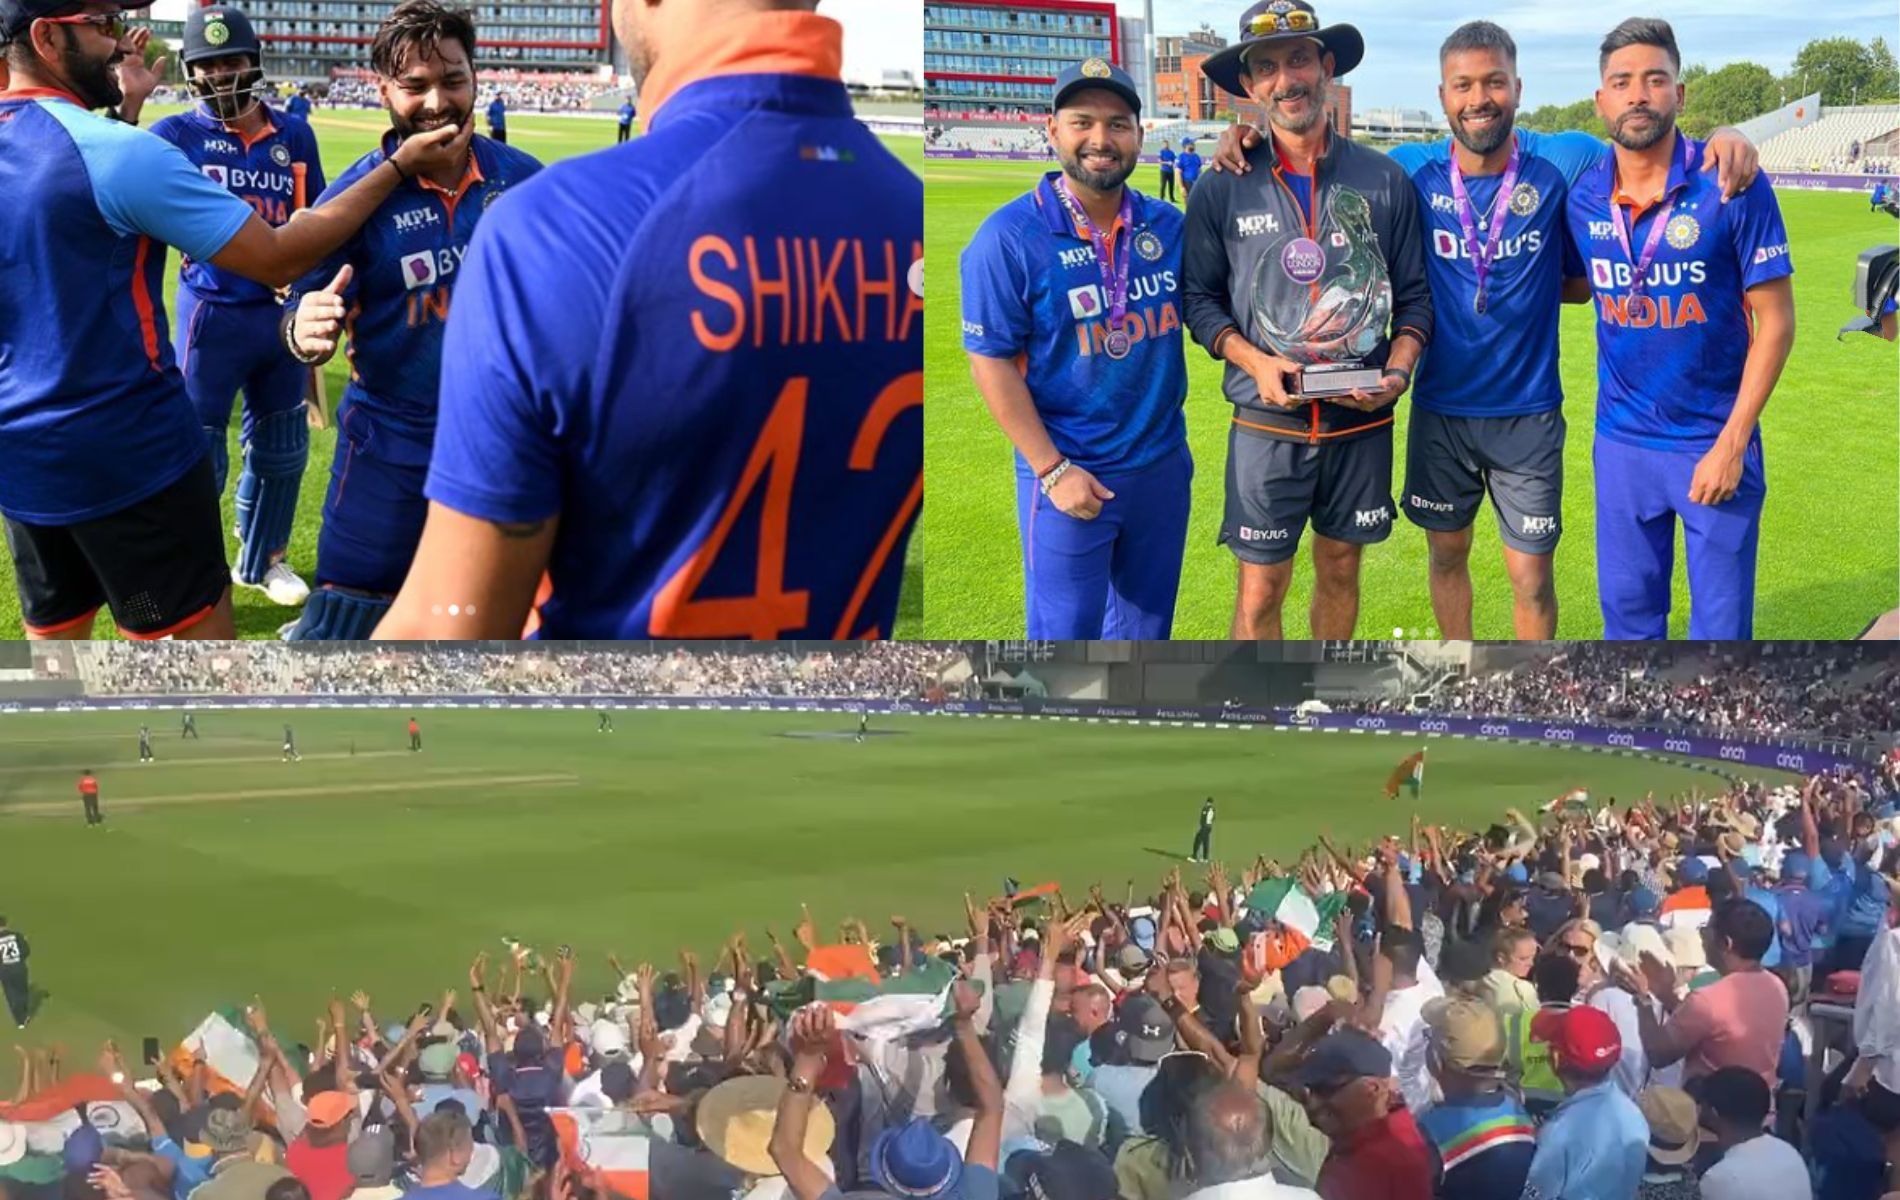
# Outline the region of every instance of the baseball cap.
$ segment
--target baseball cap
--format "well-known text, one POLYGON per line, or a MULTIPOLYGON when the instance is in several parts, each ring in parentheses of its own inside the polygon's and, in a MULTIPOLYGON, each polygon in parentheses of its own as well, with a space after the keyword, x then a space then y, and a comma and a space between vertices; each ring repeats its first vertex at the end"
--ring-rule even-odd
POLYGON ((332 1127, 347 1119, 355 1107, 349 1096, 339 1091, 330 1090, 321 1092, 310 1098, 306 1106, 308 1123, 319 1128, 332 1127))
POLYGON ((1117 963, 1122 971, 1132 973, 1146 971, 1150 962, 1148 954, 1139 946, 1131 942, 1123 945, 1117 955, 1117 963))
POLYGON ((1126 1046, 1131 1057, 1138 1063, 1154 1063, 1173 1049, 1175 1040, 1175 1023, 1157 999, 1146 993, 1140 993, 1128 1000, 1119 1014, 1118 1023, 1126 1038, 1126 1046))
POLYGON ((1621 1037, 1612 1019, 1600 1010, 1585 1006, 1559 1010, 1544 1010, 1533 1016, 1531 1024, 1531 1039, 1550 1044, 1557 1065, 1592 1075, 1603 1075, 1613 1068, 1622 1051, 1621 1037))
POLYGON ((1441 997, 1426 1003, 1421 1013, 1441 1060, 1448 1066, 1475 1074, 1502 1075, 1506 1056, 1506 1049, 1499 1015, 1489 1005, 1477 1000, 1441 997))
POLYGON ((1510 881, 1521 884, 1528 882, 1529 877, 1528 870, 1521 861, 1513 861, 1506 869, 1505 874, 1510 881))
POLYGON ((1300 1066, 1299 1078, 1302 1085, 1311 1088, 1341 1084, 1360 1077, 1384 1078, 1392 1073, 1392 1055, 1381 1043, 1354 1028, 1332 1032, 1319 1040, 1300 1066))
POLYGON ((590 1030, 590 1044, 593 1052, 604 1057, 625 1056, 628 1049, 628 1037, 626 1028, 618 1023, 601 1018, 595 1021, 590 1030))
POLYGON ((450 1076, 454 1068, 458 1054, 457 1046, 451 1042, 437 1042, 423 1048, 418 1055, 418 1065, 423 1077, 432 1080, 445 1080, 450 1076))
POLYGON ((97 1129, 87 1122, 81 1125, 66 1137, 62 1152, 66 1172, 83 1175, 104 1158, 104 1139, 97 1129))
POLYGON ((1692 1161, 1701 1146, 1698 1110, 1695 1101, 1682 1089, 1652 1085, 1637 1096, 1638 1106, 1649 1126, 1649 1157, 1661 1165, 1679 1165, 1692 1161))
POLYGON ((393 1131, 386 1128, 368 1131, 351 1141, 346 1152, 346 1165, 357 1187, 381 1187, 390 1184, 395 1170, 395 1145, 393 1131))
POLYGON ((1049 1153, 1035 1156, 1027 1170, 1026 1194, 1034 1200, 1116 1200, 1119 1190, 1115 1169, 1104 1154, 1064 1138, 1049 1153))
POLYGON ((1698 885, 1706 883, 1709 872, 1708 864, 1695 855, 1683 858, 1677 869, 1677 877, 1680 882, 1687 885, 1698 885))
POLYGON ((1137 117, 1142 109, 1140 98, 1131 75, 1102 57, 1091 57, 1079 63, 1066 67, 1055 77, 1050 109, 1060 109, 1072 93, 1088 88, 1101 88, 1116 93, 1126 101, 1137 117))
POLYGON ((1812 859, 1803 851, 1789 851, 1782 856, 1780 874, 1782 880, 1798 880, 1805 881, 1811 868, 1812 859))
POLYGON ((1660 911, 1661 902, 1655 891, 1645 886, 1639 886, 1628 893, 1628 901, 1632 915, 1638 917, 1653 917, 1660 911))
POLYGON ((1232 928, 1222 927, 1208 932, 1204 935, 1204 942, 1216 951, 1230 954, 1238 951, 1239 945, 1237 934, 1232 928))

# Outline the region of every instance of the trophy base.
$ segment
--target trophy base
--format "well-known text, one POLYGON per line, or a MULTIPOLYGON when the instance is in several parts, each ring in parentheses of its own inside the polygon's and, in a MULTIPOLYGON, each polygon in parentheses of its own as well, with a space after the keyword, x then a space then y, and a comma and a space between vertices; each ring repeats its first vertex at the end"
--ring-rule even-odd
POLYGON ((1321 398, 1348 394, 1355 390, 1374 392, 1382 390, 1384 372, 1382 368, 1361 366, 1357 364, 1316 364, 1304 368, 1300 373, 1295 394, 1309 398, 1321 398))

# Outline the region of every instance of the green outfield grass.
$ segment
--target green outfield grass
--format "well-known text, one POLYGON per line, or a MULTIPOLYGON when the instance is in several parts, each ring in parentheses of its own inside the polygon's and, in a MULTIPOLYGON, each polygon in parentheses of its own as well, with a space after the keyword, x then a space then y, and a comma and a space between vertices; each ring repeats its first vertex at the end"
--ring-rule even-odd
MULTIPOLYGON (((1895 222, 1869 213, 1865 195, 1783 191, 1778 196, 1791 235, 1797 320, 1796 344, 1762 421, 1769 485, 1761 544, 1755 631, 1758 638, 1850 638, 1877 614, 1900 604, 1900 432, 1894 346, 1862 334, 1838 344, 1835 331, 1853 316, 1848 297, 1855 257, 1872 244, 1896 241, 1895 222)), ((926 587, 924 637, 1020 637, 1025 629, 1011 452, 971 382, 960 334, 958 257, 986 215, 1032 186, 1042 165, 944 159, 926 165, 926 261, 936 288, 926 321, 928 511, 918 535, 933 563, 926 587)), ((1188 433, 1197 469, 1174 637, 1227 637, 1237 572, 1231 552, 1217 545, 1231 407, 1220 397, 1220 366, 1189 340, 1188 433)), ((1597 601, 1591 459, 1596 363, 1593 307, 1572 305, 1562 316, 1562 369, 1569 422, 1562 541, 1555 559, 1561 638, 1600 638, 1603 626, 1597 601)), ((1435 637, 1423 532, 1401 518, 1389 540, 1364 554, 1361 635, 1400 629, 1435 637)), ((1489 504, 1479 516, 1472 559, 1475 634, 1482 639, 1512 637, 1511 597, 1489 504)), ((1307 637, 1311 592, 1310 537, 1304 538, 1285 615, 1287 638, 1307 637)), ((1678 535, 1677 580, 1669 634, 1686 635, 1689 597, 1678 535)), ((1408 400, 1397 411, 1394 495, 1402 484, 1408 400)), ((1151 190, 1155 169, 1143 166, 1136 184, 1151 190)))
MULTIPOLYGON (((545 949, 573 944, 585 995, 612 984, 604 956, 669 958, 688 945, 709 962, 719 941, 743 925, 762 954, 768 922, 785 938, 806 901, 824 929, 850 914, 880 927, 896 912, 930 933, 961 924, 961 894, 994 895, 1007 874, 1028 884, 1055 879, 1075 898, 1097 880, 1118 899, 1132 877, 1144 890, 1187 851, 1203 795, 1220 801, 1215 855, 1231 864, 1298 853, 1321 830, 1357 840, 1405 828, 1413 808, 1379 794, 1391 766, 1421 743, 1395 737, 914 717, 876 717, 866 743, 854 744, 852 714, 618 713, 616 733, 598 734, 592 712, 420 711, 425 751, 409 754, 402 709, 349 712, 201 711, 199 742, 181 741, 176 712, 150 713, 158 763, 136 763, 137 712, 0 716, 8 751, 0 768, 0 910, 32 941, 33 986, 48 993, 27 1037, 91 1046, 101 1037, 179 1036, 212 1007, 261 994, 281 1029, 301 1038, 328 994, 365 987, 389 1016, 463 979, 471 956, 510 935, 545 949), (82 768, 97 772, 107 825, 85 827, 74 786, 82 768), (281 762, 281 724, 293 723, 302 762, 281 762)), ((1475 828, 1576 786, 1625 799, 1712 785, 1714 777, 1686 766, 1551 747, 1438 739, 1419 809, 1430 821, 1475 828)))
MULTIPOLYGON (((613 146, 617 127, 613 120, 509 115, 509 142, 547 163, 613 146)), ((383 110, 316 109, 310 116, 319 141, 326 178, 334 179, 376 144, 389 122, 383 110)), ((335 429, 311 432, 311 448, 288 558, 306 580, 313 581, 322 504, 327 489, 335 439, 335 429)), ((295 619, 298 610, 274 605, 258 589, 234 588, 235 612, 239 637, 271 637, 284 622, 295 619)), ((921 637, 921 552, 914 549, 907 560, 896 637, 921 637)), ((16 639, 25 636, 10 558, 0 555, 0 638, 16 639)), ((241 453, 238 443, 240 401, 234 409, 230 438, 231 468, 223 501, 227 554, 235 562, 238 549, 236 538, 230 536, 241 453)), ((884 137, 879 139, 913 170, 923 171, 922 138, 884 137)), ((340 352, 323 370, 332 411, 340 398, 348 377, 346 358, 340 352)), ((176 313, 178 254, 168 255, 164 294, 167 315, 176 313)), ((108 613, 101 613, 94 636, 116 640, 118 633, 108 613)), ((141 117, 145 127, 182 107, 153 105, 141 117)))

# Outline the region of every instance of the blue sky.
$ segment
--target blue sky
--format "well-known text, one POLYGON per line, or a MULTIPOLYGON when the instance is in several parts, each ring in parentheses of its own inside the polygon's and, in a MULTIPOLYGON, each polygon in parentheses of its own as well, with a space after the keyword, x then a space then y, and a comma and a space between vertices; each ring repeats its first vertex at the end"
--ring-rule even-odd
MULTIPOLYGON (((1863 40, 1883 35, 1895 44, 1895 0, 1824 0, 1808 6, 1758 0, 1676 0, 1624 11, 1540 0, 1506 0, 1467 10, 1367 0, 1313 0, 1323 24, 1352 23, 1366 36, 1367 54, 1361 65, 1347 77, 1357 108, 1399 106, 1437 111, 1437 46, 1463 20, 1487 18, 1506 28, 1517 42, 1526 109, 1590 96, 1596 85, 1596 48, 1604 33, 1627 16, 1659 16, 1672 23, 1685 63, 1703 63, 1714 69, 1732 61, 1751 60, 1783 74, 1800 46, 1817 37, 1848 36, 1863 40)), ((1231 41, 1248 0, 1153 0, 1156 34, 1185 34, 1205 22, 1231 41)), ((1119 0, 1124 15, 1139 15, 1141 5, 1133 0, 1119 0)))

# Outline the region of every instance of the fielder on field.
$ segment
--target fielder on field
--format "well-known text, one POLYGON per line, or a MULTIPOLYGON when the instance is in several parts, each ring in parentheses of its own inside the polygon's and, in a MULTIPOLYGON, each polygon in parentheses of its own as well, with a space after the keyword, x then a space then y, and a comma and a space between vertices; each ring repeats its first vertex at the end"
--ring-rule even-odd
POLYGON ((1393 406, 1411 385, 1413 368, 1435 325, 1416 193, 1400 165, 1330 129, 1327 100, 1331 82, 1360 63, 1364 39, 1353 25, 1325 26, 1306 0, 1262 0, 1244 12, 1238 41, 1208 59, 1202 69, 1219 87, 1261 103, 1269 117, 1271 137, 1248 155, 1256 171, 1211 175, 1196 188, 1188 204, 1184 293, 1189 329, 1214 358, 1227 361, 1222 388, 1235 409, 1230 431, 1222 541, 1239 561, 1239 585, 1232 628, 1234 638, 1279 638, 1295 553, 1307 524, 1312 524, 1315 583, 1309 619, 1314 638, 1351 638, 1357 620, 1362 548, 1390 536, 1393 406), (1380 390, 1308 399, 1299 392, 1300 362, 1352 358, 1380 370, 1380 390), (1355 297, 1366 309, 1368 347, 1356 344, 1343 354, 1308 345, 1335 321, 1319 310, 1321 280, 1331 272, 1326 302, 1355 297), (1263 311, 1274 311, 1294 333, 1257 329, 1263 311))
POLYGON ((0 464, 0 502, 28 636, 89 639, 97 610, 109 603, 122 633, 135 638, 235 636, 215 477, 202 428, 175 360, 161 298, 166 247, 270 287, 288 284, 351 236, 404 174, 432 168, 449 156, 452 129, 404 145, 394 166, 364 176, 325 213, 275 228, 243 200, 210 180, 172 145, 135 127, 91 114, 124 98, 113 69, 139 42, 116 3, 63 0, 0 0, 0 28, 12 87, 0 97, 0 193, 9 208, 0 235, 0 464))
POLYGON ((881 637, 893 632, 906 541, 922 502, 922 181, 856 119, 841 74, 843 28, 804 0, 618 0, 613 15, 641 86, 642 138, 555 165, 496 207, 471 246, 442 358, 442 420, 428 477, 429 519, 415 563, 378 637, 517 637, 532 613, 543 637, 881 637))
MULTIPOLYGON (((1513 632, 1522 639, 1554 637, 1558 612, 1552 561, 1560 530, 1565 425, 1558 367, 1558 322, 1561 303, 1587 303, 1589 294, 1584 268, 1562 219, 1571 185, 1610 152, 1607 143, 1582 131, 1547 134, 1513 127, 1523 85, 1516 74, 1516 45, 1508 32, 1488 21, 1460 25, 1441 46, 1439 98, 1453 137, 1436 142, 1402 144, 1386 152, 1411 175, 1430 242, 1425 260, 1435 308, 1433 343, 1421 361, 1412 397, 1402 512, 1427 533, 1431 601, 1442 637, 1472 637, 1472 595, 1468 562, 1477 512, 1487 493, 1492 501, 1514 599, 1513 632)), ((1739 194, 1756 176, 1756 150, 1740 132, 1724 128, 1711 134, 1708 170, 1718 170, 1724 196, 1739 194)), ((1257 144, 1258 132, 1246 126, 1223 136, 1211 168, 1246 172, 1243 152, 1257 144)))
POLYGON ((1141 150, 1140 99, 1131 77, 1105 60, 1096 58, 1062 69, 1055 82, 1046 134, 1062 168, 987 218, 961 256, 963 343, 979 393, 1014 448, 1028 636, 1039 638, 1166 638, 1170 634, 1187 532, 1193 470, 1183 411, 1187 390, 1179 291, 1183 217, 1173 205, 1143 196, 1127 185, 1141 150))
POLYGON ((1599 590, 1606 639, 1663 639, 1668 631, 1677 522, 1683 528, 1691 603, 1687 636, 1694 639, 1752 639, 1756 558, 1766 483, 1758 420, 1792 348, 1794 329, 1789 241, 1772 188, 1764 177, 1727 203, 1703 167, 1708 149, 1675 129, 1683 101, 1679 54, 1670 25, 1658 19, 1629 19, 1602 42, 1597 106, 1615 150, 1583 176, 1569 195, 1568 227, 1586 260, 1597 308, 1598 398, 1594 452, 1599 590))
MULTIPOLYGON (((245 453, 236 496, 238 555, 231 581, 263 590, 275 604, 294 606, 307 599, 309 588, 285 560, 310 444, 303 400, 308 371, 288 354, 278 330, 280 311, 274 294, 265 286, 186 256, 181 265, 175 350, 187 390, 203 426, 219 495, 223 493, 228 469, 227 430, 236 393, 244 392, 241 444, 245 453)), ((317 196, 325 186, 316 137, 306 122, 287 113, 274 113, 266 103, 260 44, 245 12, 225 5, 187 10, 181 56, 197 105, 154 124, 153 133, 177 146, 205 175, 245 200, 269 225, 282 226, 294 212, 299 192, 317 196)))
MULTIPOLYGON (((333 357, 346 333, 350 342, 351 379, 338 403, 336 444, 318 544, 316 586, 290 639, 363 639, 370 635, 402 585, 421 537, 427 506, 423 489, 436 436, 444 331, 468 246, 479 223, 505 193, 541 169, 536 159, 473 133, 475 28, 470 14, 430 0, 404 0, 383 21, 370 51, 392 127, 378 148, 357 161, 317 201, 311 212, 320 213, 358 178, 375 174, 408 140, 446 126, 464 129, 457 158, 404 179, 358 235, 300 280, 285 306, 282 333, 300 362, 319 365, 333 357)), ((551 319, 568 320, 569 306, 549 291, 531 299, 551 319)), ((498 457, 486 469, 501 470, 498 457)))

